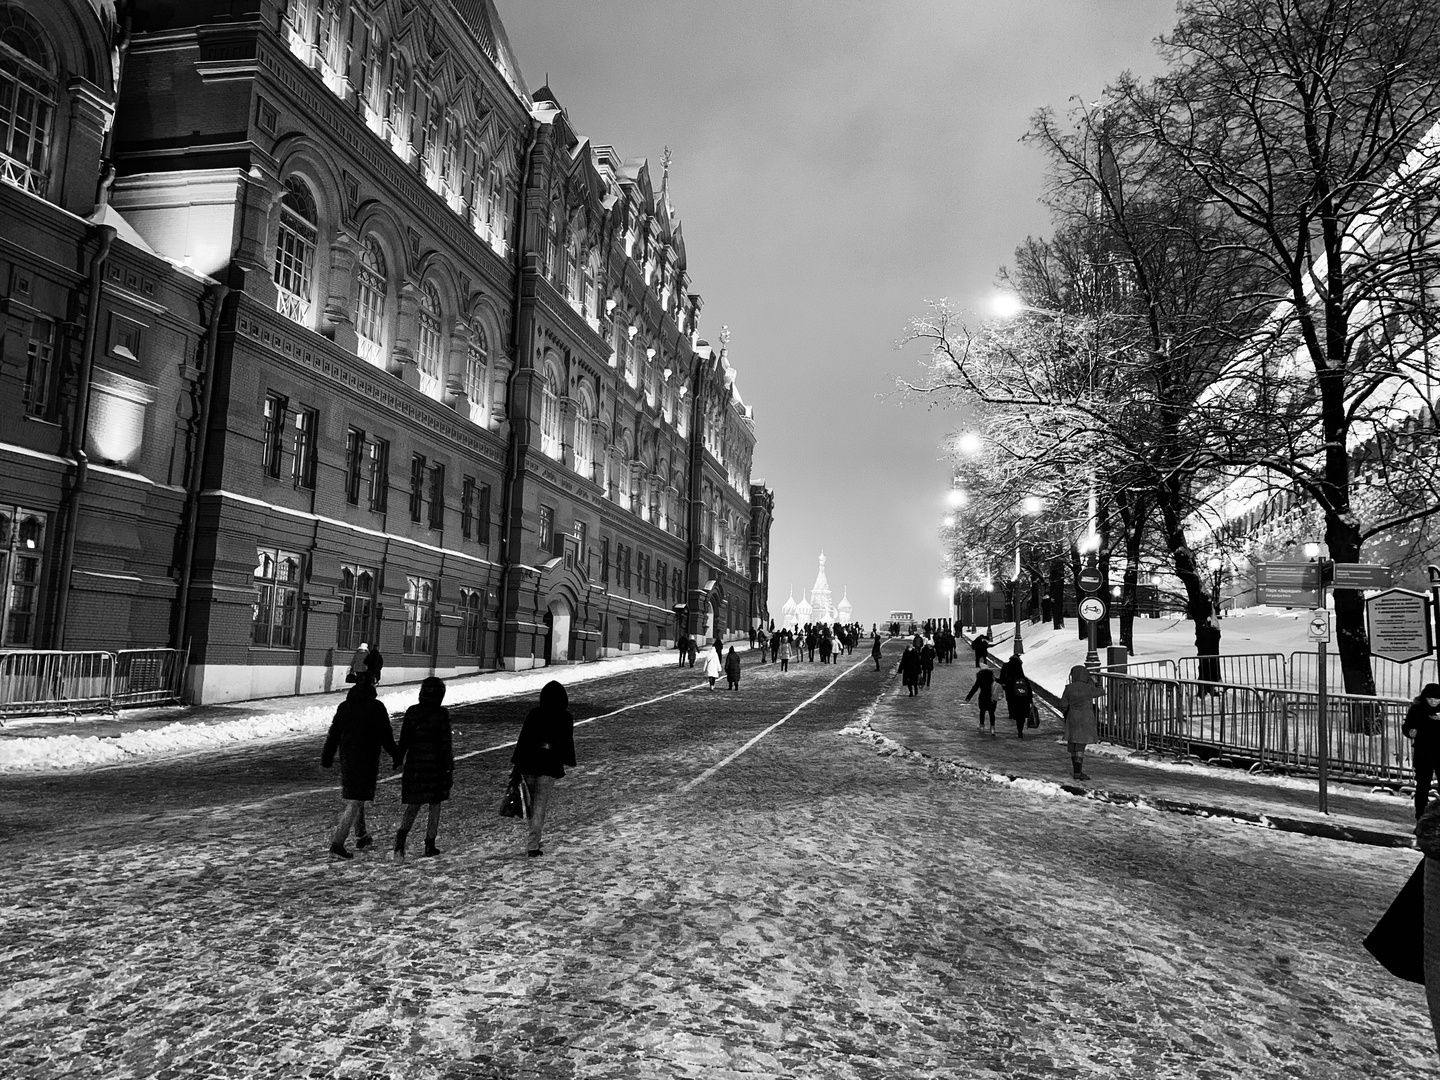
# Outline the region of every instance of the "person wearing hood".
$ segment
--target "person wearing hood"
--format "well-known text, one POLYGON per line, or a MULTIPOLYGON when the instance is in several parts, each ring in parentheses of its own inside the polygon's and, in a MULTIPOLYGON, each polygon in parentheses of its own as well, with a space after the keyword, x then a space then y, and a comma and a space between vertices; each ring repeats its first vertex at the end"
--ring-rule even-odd
POLYGON ((1402 734, 1412 742, 1412 758, 1415 775, 1414 804, 1418 821, 1428 805, 1431 780, 1440 770, 1440 684, 1431 683, 1426 685, 1410 705, 1402 724, 1402 734))
POLYGON ((977 668, 985 666, 985 662, 990 648, 990 640, 986 634, 981 633, 974 638, 971 645, 975 658, 975 663, 977 668))
POLYGON ((1090 671, 1083 665, 1076 665, 1071 668, 1068 682, 1059 703, 1064 719, 1064 735, 1072 761, 1073 778, 1087 782, 1090 778, 1083 770, 1085 745, 1098 741, 1098 720, 1095 701, 1102 693, 1090 671))
POLYGON ((337 709, 322 751, 321 765, 331 769, 338 751, 341 764, 342 795, 345 805, 338 824, 331 837, 330 854, 338 858, 349 859, 354 856, 344 845, 352 826, 356 829, 357 848, 364 849, 372 842, 364 818, 365 803, 374 798, 378 775, 380 751, 385 748, 393 756, 397 751, 387 709, 377 698, 374 686, 366 681, 359 681, 351 688, 337 709))
POLYGON ((878 673, 881 668, 881 664, 882 648, 880 639, 877 634, 872 638, 871 656, 875 664, 875 669, 878 673))
POLYGON ((702 674, 708 681, 709 689, 713 692, 717 680, 724 672, 724 663, 718 648, 706 650, 702 667, 702 674))
POLYGON ((920 657, 919 653, 912 644, 907 644, 898 664, 898 669, 902 679, 902 684, 908 689, 908 696, 917 696, 920 675, 920 657))
POLYGON ((728 689, 738 691, 741 673, 741 661, 733 645, 726 656, 724 667, 728 689))
POLYGON ((988 715, 991 735, 994 735, 996 714, 995 672, 988 667, 981 667, 976 670, 974 683, 966 696, 967 703, 978 691, 979 729, 982 733, 985 729, 985 723, 988 715))
POLYGON ((441 679, 431 676, 421 683, 418 703, 406 710, 394 759, 397 768, 403 765, 401 800, 405 808, 394 841, 393 855, 397 861, 404 859, 406 839, 422 805, 429 807, 424 855, 430 858, 439 854, 436 844, 442 804, 449 799, 453 783, 454 763, 451 726, 448 711, 442 705, 447 687, 441 679))
POLYGON ((555 781, 565 775, 565 766, 576 767, 573 733, 573 718, 568 709, 568 695, 562 683, 552 680, 542 688, 538 705, 526 715, 512 757, 512 764, 532 792, 527 839, 527 854, 532 857, 542 856, 541 841, 544 822, 553 794, 555 781))
POLYGON ((1024 672, 1022 659, 1019 655, 1010 657, 1001 667, 998 680, 1004 691, 1007 704, 1007 710, 1017 729, 1017 737, 1023 739, 1025 729, 1033 704, 1033 690, 1030 681, 1024 672))

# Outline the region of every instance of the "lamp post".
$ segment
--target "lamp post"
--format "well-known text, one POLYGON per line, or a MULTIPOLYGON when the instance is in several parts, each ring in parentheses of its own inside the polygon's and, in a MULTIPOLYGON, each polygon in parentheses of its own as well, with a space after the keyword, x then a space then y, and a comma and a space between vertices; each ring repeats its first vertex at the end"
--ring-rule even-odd
POLYGON ((992 576, 988 572, 984 581, 984 588, 986 595, 987 623, 987 637, 993 638, 993 607, 992 602, 993 580, 992 576))
POLYGON ((1211 556, 1207 563, 1211 572, 1212 578, 1211 600, 1215 618, 1219 619, 1221 615, 1220 596, 1222 569, 1223 564, 1219 554, 1211 556))

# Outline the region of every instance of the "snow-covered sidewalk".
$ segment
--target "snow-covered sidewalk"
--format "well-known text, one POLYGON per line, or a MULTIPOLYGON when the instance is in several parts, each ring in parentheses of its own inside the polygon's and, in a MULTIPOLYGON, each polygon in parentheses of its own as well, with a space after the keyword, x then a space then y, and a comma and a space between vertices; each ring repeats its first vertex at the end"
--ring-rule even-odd
MULTIPOLYGON (((69 719, 42 718, 13 722, 0 730, 0 774, 23 774, 90 769, 185 755, 248 743, 288 738, 322 731, 329 725, 344 689, 325 694, 266 699, 220 706, 142 710, 139 718, 84 717, 72 724, 84 727, 88 735, 55 730, 69 719)), ((569 685, 636 671, 676 665, 676 650, 668 649, 605 659, 591 663, 538 668, 517 672, 493 672, 447 680, 446 705, 455 706, 514 696, 535 695, 551 679, 569 685)), ((382 685, 379 698, 393 714, 402 712, 416 700, 418 683, 382 685)), ((749 651, 745 642, 733 643, 740 652, 749 651)))

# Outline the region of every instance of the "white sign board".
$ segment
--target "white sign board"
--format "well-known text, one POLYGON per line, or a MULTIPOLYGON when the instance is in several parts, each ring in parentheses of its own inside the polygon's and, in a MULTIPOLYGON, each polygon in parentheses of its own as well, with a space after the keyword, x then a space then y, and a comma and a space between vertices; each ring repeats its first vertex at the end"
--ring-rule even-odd
POLYGON ((1331 627, 1330 612, 1326 609, 1316 609, 1311 612, 1308 620, 1307 631, 1308 639, 1313 642, 1324 642, 1328 643, 1331 639, 1331 627))
POLYGON ((1427 599, 1423 594, 1401 589, 1389 589, 1366 600, 1371 654, 1399 662, 1406 662, 1427 657, 1431 650, 1429 618, 1427 599))
POLYGON ((1078 610, 1081 617, 1087 621, 1094 622, 1101 620, 1105 614, 1105 605, 1099 598, 1088 596, 1080 602, 1078 610))

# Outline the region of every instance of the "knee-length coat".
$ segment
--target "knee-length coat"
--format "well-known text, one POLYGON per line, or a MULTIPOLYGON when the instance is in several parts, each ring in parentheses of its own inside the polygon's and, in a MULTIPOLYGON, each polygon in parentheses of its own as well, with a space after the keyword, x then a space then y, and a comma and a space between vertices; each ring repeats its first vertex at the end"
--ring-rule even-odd
POLYGON ((387 709, 377 698, 374 686, 368 683, 356 683, 336 710, 322 753, 322 766, 331 767, 338 750, 342 773, 342 795, 343 799, 368 801, 374 798, 378 774, 380 752, 382 748, 395 755, 396 749, 387 709))
POLYGON ((453 784, 454 762, 451 727, 448 710, 439 704, 427 702, 423 700, 405 712, 396 757, 403 761, 401 801, 406 804, 432 804, 448 800, 453 784))
POLYGON ((1076 743, 1090 743, 1098 741, 1098 721, 1095 701, 1102 693, 1101 688, 1093 682, 1090 673, 1082 666, 1077 665, 1071 672, 1070 680, 1061 696, 1059 704, 1064 717, 1065 741, 1076 743))

